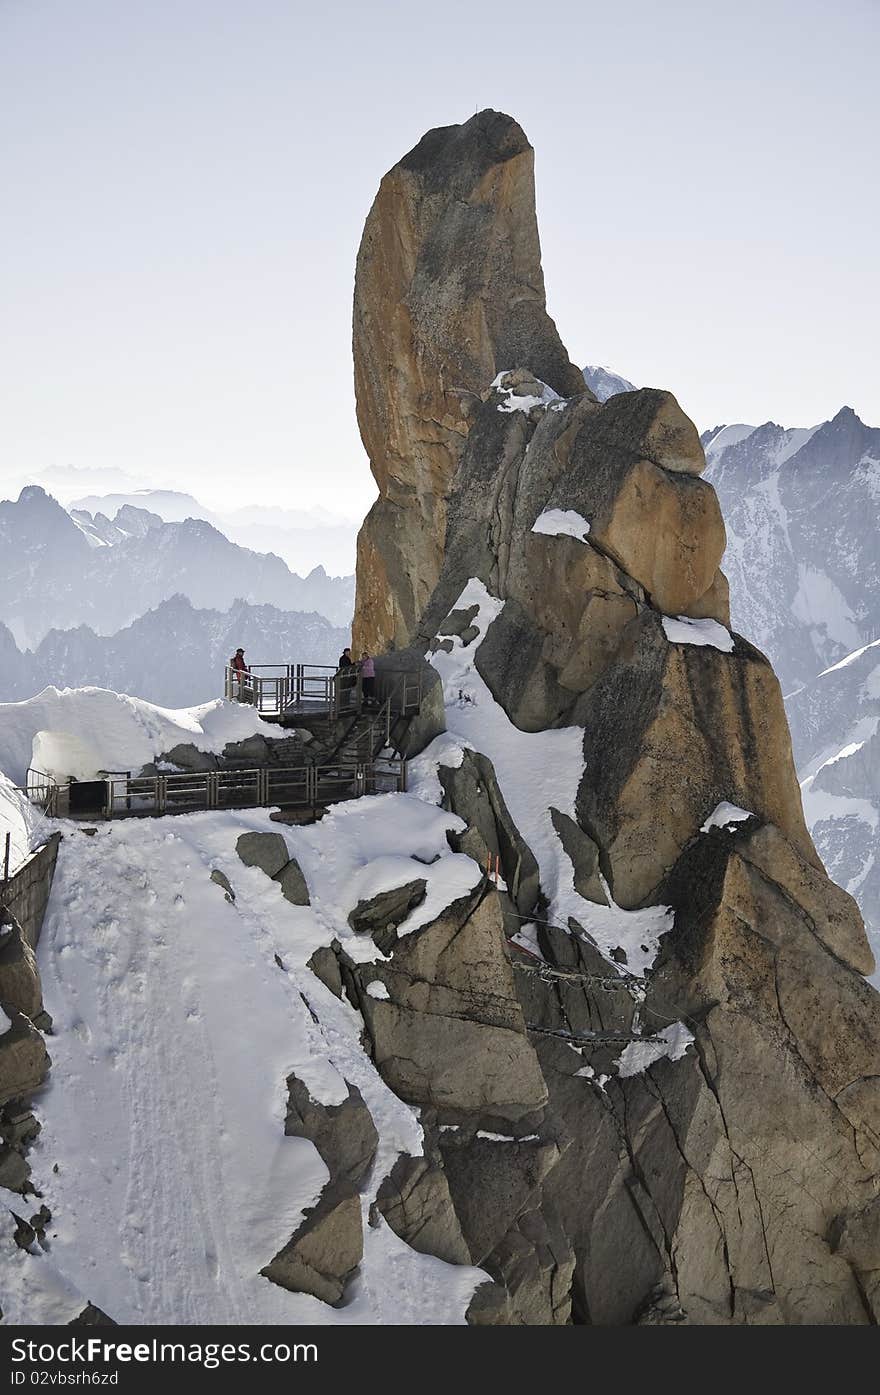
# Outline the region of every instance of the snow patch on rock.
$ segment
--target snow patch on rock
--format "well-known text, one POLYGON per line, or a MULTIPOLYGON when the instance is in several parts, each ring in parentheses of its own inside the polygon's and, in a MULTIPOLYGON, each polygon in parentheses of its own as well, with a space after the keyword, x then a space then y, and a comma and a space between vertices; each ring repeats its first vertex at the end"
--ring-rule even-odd
POLYGON ((700 833, 707 833, 711 828, 718 827, 730 831, 736 824, 754 816, 751 812, 743 809, 727 801, 721 801, 700 828, 700 833))
POLYGON ((732 634, 716 620, 706 618, 698 619, 682 616, 672 617, 663 615, 662 623, 665 634, 670 643, 689 644, 699 646, 711 646, 723 652, 733 652, 734 642, 732 634))
POLYGON ((590 529, 590 524, 580 514, 573 510, 547 509, 539 516, 531 529, 532 533, 553 536, 570 536, 586 543, 590 529))
POLYGON ((641 1073, 657 1061, 664 1058, 675 1061, 681 1058, 694 1039, 692 1033, 680 1022, 675 1022, 656 1034, 656 1039, 639 1042, 629 1042, 616 1062, 618 1076, 626 1078, 641 1073))

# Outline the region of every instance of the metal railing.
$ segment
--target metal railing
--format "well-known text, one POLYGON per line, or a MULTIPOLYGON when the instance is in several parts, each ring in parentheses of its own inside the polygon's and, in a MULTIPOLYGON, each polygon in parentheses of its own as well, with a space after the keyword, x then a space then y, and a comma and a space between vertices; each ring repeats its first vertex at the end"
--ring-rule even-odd
MULTIPOLYGON (((303 664, 252 664, 245 673, 226 665, 224 680, 225 698, 254 706, 261 715, 272 716, 291 714, 325 713, 332 719, 360 712, 364 705, 363 679, 359 670, 340 670, 331 665, 303 664)), ((376 679, 387 694, 381 710, 389 703, 389 714, 395 716, 412 715, 420 708, 422 697, 421 673, 413 671, 376 679)))
MULTIPOLYGON (((96 797, 93 802, 76 810, 77 816, 102 819, 131 816, 151 816, 207 810, 270 806, 312 808, 369 794, 407 790, 406 760, 400 759, 378 759, 365 762, 287 767, 276 766, 135 776, 124 773, 107 773, 102 780, 86 782, 96 797)), ((40 772, 28 772, 28 797, 48 812, 61 816, 74 813, 71 792, 77 784, 57 785, 40 772)))
POLYGON ((34 768, 29 768, 26 775, 26 784, 24 792, 30 802, 38 806, 50 817, 58 816, 60 803, 59 795, 62 788, 53 778, 44 772, 34 768))
POLYGON ((279 716, 289 709, 316 710, 327 709, 333 705, 337 672, 334 665, 294 664, 252 665, 245 673, 226 665, 224 681, 224 694, 226 698, 254 706, 259 712, 279 716))

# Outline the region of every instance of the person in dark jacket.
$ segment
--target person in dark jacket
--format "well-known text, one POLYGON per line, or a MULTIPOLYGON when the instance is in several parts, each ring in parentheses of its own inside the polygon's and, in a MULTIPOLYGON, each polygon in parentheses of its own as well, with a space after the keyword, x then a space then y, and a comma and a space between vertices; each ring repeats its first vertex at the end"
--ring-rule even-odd
POLYGON ((339 658, 337 671, 340 705, 344 707, 350 705, 354 698, 354 690, 357 679, 357 669, 350 648, 346 647, 339 658))

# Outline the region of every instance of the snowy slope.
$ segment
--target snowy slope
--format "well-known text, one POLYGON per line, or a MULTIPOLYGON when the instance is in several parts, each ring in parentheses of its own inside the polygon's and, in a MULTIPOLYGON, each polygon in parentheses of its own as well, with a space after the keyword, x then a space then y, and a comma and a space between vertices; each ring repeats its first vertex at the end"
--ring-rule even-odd
MULTIPOLYGON (((447 834, 464 830, 463 820, 440 807, 439 765, 457 766, 471 743, 492 757, 512 815, 537 856, 552 918, 575 917, 606 951, 625 945, 631 972, 649 965, 672 918, 663 906, 632 912, 586 902, 574 891, 572 866, 551 823, 549 804, 571 814, 583 766, 582 733, 576 728, 530 734, 515 729, 473 668, 473 654, 456 641, 450 654, 438 653, 451 729, 410 765, 410 790, 337 805, 318 823, 300 828, 275 824, 264 809, 103 824, 89 837, 75 824, 61 824, 65 834, 38 954, 45 1004, 53 1019, 52 1072, 36 1103, 43 1130, 29 1156, 34 1182, 52 1214, 48 1252, 27 1254, 0 1244, 0 1287, 7 1321, 68 1322, 89 1300, 121 1323, 460 1323, 485 1272, 417 1254, 370 1211, 376 1190, 400 1154, 420 1155, 424 1142, 418 1113, 389 1091, 362 1047, 363 1019, 346 1000, 337 999, 307 966, 314 950, 335 940, 364 967, 385 958, 371 937, 353 933, 347 918, 359 900, 411 883, 416 865, 427 895, 397 929, 402 936, 429 922, 477 886, 483 872, 471 858, 452 851, 447 834), (340 1309, 269 1283, 259 1272, 285 1244, 323 1188, 328 1171, 310 1141, 284 1136, 288 1076, 293 1073, 325 1105, 341 1104, 349 1082, 360 1091, 379 1133, 379 1148, 362 1199, 365 1257, 340 1309), (262 870, 242 864, 235 843, 245 831, 281 832, 309 887, 310 906, 292 906, 262 870), (210 879, 215 870, 227 877, 235 899, 210 879)), ((113 694, 87 689, 0 708, 6 755, 25 749, 37 723, 63 725, 128 767, 182 736, 218 747, 254 715, 229 703, 170 713, 113 694)), ((479 604, 476 627, 482 636, 501 605, 472 581, 459 604, 479 604)), ((681 1054, 680 1032, 649 1054, 681 1054)), ((534 928, 524 925, 510 934, 534 945, 534 928)))
POLYGON ((285 1136, 286 1077, 294 1071, 315 1098, 332 1105, 346 1099, 345 1079, 359 1087, 381 1136, 373 1177, 376 1187, 400 1152, 421 1153, 418 1114, 390 1092, 359 1045, 363 1022, 304 966, 313 950, 336 936, 355 942, 345 920, 367 878, 378 886, 399 885, 401 862, 412 879, 412 854, 440 855, 432 870, 439 901, 462 885, 459 867, 478 877, 476 864, 450 852, 444 832, 461 821, 411 796, 391 795, 381 816, 374 799, 343 807, 313 827, 283 831, 309 882, 313 907, 293 907, 260 869, 243 866, 234 849, 242 831, 279 829, 263 810, 104 825, 93 838, 68 828, 38 954, 46 1004, 55 1021, 50 1082, 37 1104, 44 1129, 30 1159, 36 1182, 53 1214, 50 1237, 53 1273, 119 1321, 141 1323, 460 1322, 483 1272, 416 1254, 383 1223, 368 1225, 371 1190, 364 1197, 365 1256, 351 1302, 340 1311, 270 1283, 258 1273, 290 1236, 327 1179, 326 1168, 310 1141, 285 1136), (397 849, 398 865, 377 866, 377 830, 397 849), (233 904, 209 878, 214 868, 224 871, 236 892, 233 904))

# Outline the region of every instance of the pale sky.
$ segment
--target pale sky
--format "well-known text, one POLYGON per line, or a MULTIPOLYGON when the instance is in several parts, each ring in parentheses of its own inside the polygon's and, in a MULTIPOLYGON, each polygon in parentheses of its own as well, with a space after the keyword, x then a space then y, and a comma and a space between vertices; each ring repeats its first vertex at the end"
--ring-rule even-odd
POLYGON ((880 8, 876 0, 702 0, 554 1, 445 0, 445 4, 267 0, 0 0, 0 381, 0 481, 55 465, 113 467, 200 494, 206 501, 316 506, 360 516, 375 495, 354 417, 350 338, 353 267, 363 222, 382 174, 428 130, 493 106, 519 119, 536 150, 538 206, 549 306, 574 361, 604 363, 638 383, 669 387, 701 427, 735 421, 813 425, 848 403, 871 424, 880 424, 877 153, 880 8))

